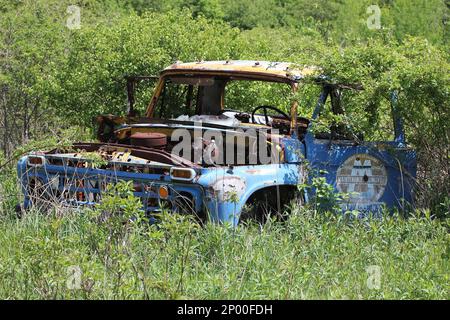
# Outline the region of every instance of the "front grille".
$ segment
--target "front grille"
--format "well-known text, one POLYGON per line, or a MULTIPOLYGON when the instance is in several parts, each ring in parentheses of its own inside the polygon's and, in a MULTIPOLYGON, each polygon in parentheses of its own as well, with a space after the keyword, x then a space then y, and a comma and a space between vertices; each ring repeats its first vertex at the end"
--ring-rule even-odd
POLYGON ((201 201, 194 201, 201 196, 201 188, 193 184, 176 184, 171 182, 169 175, 130 172, 122 171, 86 168, 76 165, 63 166, 50 164, 40 167, 26 167, 21 173, 21 180, 24 192, 31 204, 39 207, 60 204, 77 207, 82 206, 92 206, 101 201, 101 196, 107 189, 108 185, 114 184, 120 181, 133 181, 134 195, 140 198, 143 210, 150 214, 160 212, 162 207, 182 213, 193 213, 201 211, 201 201), (162 185, 168 186, 170 196, 166 199, 159 199, 158 188, 162 185))

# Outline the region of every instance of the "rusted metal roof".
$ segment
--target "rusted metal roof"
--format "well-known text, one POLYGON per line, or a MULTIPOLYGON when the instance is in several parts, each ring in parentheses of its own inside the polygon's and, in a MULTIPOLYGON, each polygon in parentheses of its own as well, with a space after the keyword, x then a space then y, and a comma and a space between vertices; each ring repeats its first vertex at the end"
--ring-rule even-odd
POLYGON ((228 60, 226 61, 208 61, 190 62, 186 63, 180 62, 175 63, 163 70, 162 74, 178 73, 183 71, 202 72, 216 72, 225 73, 230 75, 253 76, 273 77, 281 79, 285 81, 297 81, 308 76, 318 76, 320 73, 320 68, 313 66, 301 66, 297 64, 282 62, 254 61, 255 60, 228 60))

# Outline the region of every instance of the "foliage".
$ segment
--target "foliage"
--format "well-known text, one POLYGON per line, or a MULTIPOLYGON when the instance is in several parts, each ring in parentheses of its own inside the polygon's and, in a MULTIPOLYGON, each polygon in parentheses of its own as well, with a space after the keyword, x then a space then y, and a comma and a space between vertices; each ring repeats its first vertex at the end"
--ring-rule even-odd
POLYGON ((398 0, 394 1, 386 0, 271 0, 260 0, 256 2, 251 0, 230 1, 226 0, 204 0, 200 1, 184 0, 151 1, 135 0, 127 0, 128 5, 140 13, 147 11, 160 12, 166 12, 178 8, 190 8, 194 17, 202 15, 208 18, 220 19, 242 30, 250 30, 256 28, 294 28, 303 33, 312 30, 318 31, 322 37, 333 40, 340 44, 350 43, 370 38, 377 34, 380 30, 371 30, 367 28, 367 20, 371 14, 366 9, 372 5, 378 5, 381 12, 381 34, 390 34, 400 41, 407 35, 427 37, 432 43, 448 43, 448 4, 443 0, 398 0))
MULTIPOLYGON (((448 23, 448 10, 443 1, 379 1, 382 28, 374 31, 367 28, 367 6, 372 2, 351 0, 339 1, 267 0, 263 2, 207 0, 198 2, 188 0, 152 1, 129 0, 125 3, 112 0, 95 1, 85 0, 78 4, 82 10, 81 28, 72 30, 66 26, 68 1, 45 0, 17 2, 2 1, 0 25, 1 72, 0 77, 0 145, 7 158, 14 158, 15 150, 20 144, 42 140, 46 135, 58 141, 65 129, 78 125, 93 131, 92 118, 103 113, 121 114, 125 112, 125 74, 158 74, 159 70, 177 60, 187 61, 218 59, 258 59, 295 62, 301 65, 317 65, 336 82, 361 83, 365 89, 361 92, 344 91, 345 116, 337 118, 332 116, 328 106, 317 128, 342 123, 358 136, 364 134, 366 140, 392 140, 393 125, 390 116, 390 95, 392 91, 398 92, 399 99, 397 108, 404 119, 408 143, 417 150, 419 157, 419 205, 434 208, 441 217, 447 210, 442 210, 443 197, 450 192, 449 165, 449 86, 448 23)), ((274 87, 238 85, 230 88, 233 92, 228 101, 230 107, 250 108, 255 104, 272 103, 287 111, 289 103, 283 100, 272 101, 279 89, 274 87), (262 101, 254 101, 256 91, 262 101)), ((299 93, 299 114, 309 117, 317 101, 317 86, 304 84, 299 93)), ((143 113, 153 89, 151 84, 138 88, 137 109, 143 113)))
MULTIPOLYGON (((450 133, 448 125, 450 120, 449 4, 443 0, 363 0, 238 0, 172 0, 162 1, 126 0, 76 1, 81 10, 81 29, 67 28, 69 0, 0 0, 0 147, 3 153, 0 157, 0 242, 9 244, 0 248, 0 297, 5 298, 254 298, 448 298, 449 220, 437 221, 434 217, 448 217, 450 209, 450 133), (362 92, 343 91, 346 117, 333 117, 326 110, 321 129, 341 122, 371 140, 391 139, 392 123, 389 118, 391 91, 397 91, 399 99, 396 106, 403 119, 409 145, 418 151, 418 206, 423 208, 407 220, 396 217, 381 220, 351 221, 311 209, 293 208, 290 220, 283 224, 269 222, 263 226, 231 228, 208 224, 202 229, 188 216, 172 215, 163 210, 158 225, 148 226, 129 185, 120 184, 110 191, 98 207, 81 213, 60 208, 46 217, 32 211, 21 220, 15 220, 14 206, 21 201, 14 165, 16 159, 27 151, 68 146, 74 140, 87 140, 93 137, 92 117, 104 113, 124 114, 125 108, 125 74, 157 75, 160 70, 176 60, 192 60, 243 59, 289 61, 302 65, 318 65, 334 82, 363 84, 362 92), (371 291, 366 285, 368 265, 379 265, 382 271, 382 288, 371 291), (378 3, 381 10, 381 29, 367 29, 367 6, 378 3), (83 271, 79 289, 67 289, 73 270, 83 271)), ((266 102, 280 88, 235 86, 231 105, 253 106, 255 91, 266 102)), ((299 115, 310 116, 317 100, 318 88, 307 82, 299 89, 299 115)), ((336 196, 319 176, 313 182, 321 197, 333 205, 336 196)), ((151 84, 138 90, 137 107, 142 113, 152 93, 151 84)), ((286 110, 287 101, 273 101, 286 110)))
POLYGON ((448 227, 428 218, 411 217, 407 220, 388 218, 384 220, 348 221, 335 216, 314 215, 309 211, 295 209, 289 220, 283 224, 269 221, 263 227, 252 225, 235 229, 224 226, 209 224, 202 228, 194 225, 186 216, 172 216, 159 226, 136 225, 122 228, 121 241, 111 242, 108 228, 86 214, 70 213, 64 216, 46 216, 30 213, 21 220, 4 217, 0 220, 0 242, 9 244, 0 248, 0 298, 5 299, 74 299, 158 299, 177 298, 200 299, 368 299, 448 299, 448 227), (380 287, 370 287, 368 268, 374 265, 380 268, 380 287), (79 279, 73 277, 74 270, 78 271, 79 279))

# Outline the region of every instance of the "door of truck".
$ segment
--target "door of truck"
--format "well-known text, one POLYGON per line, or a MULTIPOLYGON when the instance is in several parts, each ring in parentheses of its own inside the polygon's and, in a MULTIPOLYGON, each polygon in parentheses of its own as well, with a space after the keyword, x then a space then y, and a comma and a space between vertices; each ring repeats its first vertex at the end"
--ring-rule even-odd
MULTIPOLYGON (((401 119, 397 115, 395 106, 396 98, 394 94, 391 103, 393 125, 395 133, 393 141, 366 142, 354 137, 341 136, 332 131, 339 128, 333 127, 329 136, 323 136, 313 133, 314 120, 318 119, 328 98, 330 99, 333 113, 338 113, 343 111, 340 107, 340 96, 338 87, 325 86, 319 99, 305 137, 306 156, 311 168, 309 177, 310 183, 314 176, 322 176, 326 178, 327 183, 331 184, 337 192, 346 194, 349 199, 341 201, 340 205, 343 210, 357 210, 361 212, 381 212, 381 208, 385 206, 402 210, 413 201, 413 186, 415 182, 416 170, 416 153, 406 146, 401 119)), ((311 200, 316 190, 312 190, 307 195, 311 200)))

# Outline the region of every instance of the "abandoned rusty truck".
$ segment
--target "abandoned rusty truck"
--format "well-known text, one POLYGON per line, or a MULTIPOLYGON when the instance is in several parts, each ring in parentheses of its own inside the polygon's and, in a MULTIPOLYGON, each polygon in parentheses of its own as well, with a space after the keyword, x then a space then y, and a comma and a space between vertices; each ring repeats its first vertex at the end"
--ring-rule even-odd
POLYGON ((391 104, 392 138, 387 141, 364 141, 361 135, 341 126, 332 126, 330 131, 320 133, 314 126, 327 107, 335 114, 344 113, 341 98, 346 90, 355 91, 350 85, 334 84, 322 75, 319 68, 303 67, 287 63, 248 61, 204 61, 188 63, 178 62, 164 69, 155 80, 155 88, 145 115, 139 116, 135 112, 133 90, 140 77, 130 77, 128 83, 129 102, 127 116, 102 115, 98 117, 98 143, 75 143, 72 148, 30 153, 18 161, 18 173, 24 195, 24 202, 21 207, 27 209, 40 201, 53 199, 63 204, 73 206, 96 205, 108 185, 121 180, 132 181, 135 195, 141 199, 143 209, 152 218, 165 207, 174 212, 191 213, 205 220, 236 225, 246 216, 263 215, 265 206, 279 212, 295 197, 300 205, 312 201, 316 188, 307 188, 300 193, 298 185, 311 183, 314 174, 321 177, 339 193, 349 194, 339 203, 342 210, 358 210, 362 212, 377 212, 384 208, 402 208, 413 200, 413 185, 416 172, 416 153, 406 146, 401 120, 395 112, 395 104, 391 104), (298 91, 307 78, 318 90, 309 115, 300 114, 298 91), (260 99, 259 95, 264 85, 282 87, 260 99), (248 99, 240 99, 239 90, 245 90, 248 99), (92 165, 95 157, 103 159, 100 164, 92 165), (285 105, 275 105, 284 101, 285 105), (275 93, 286 96, 277 97, 275 93))

